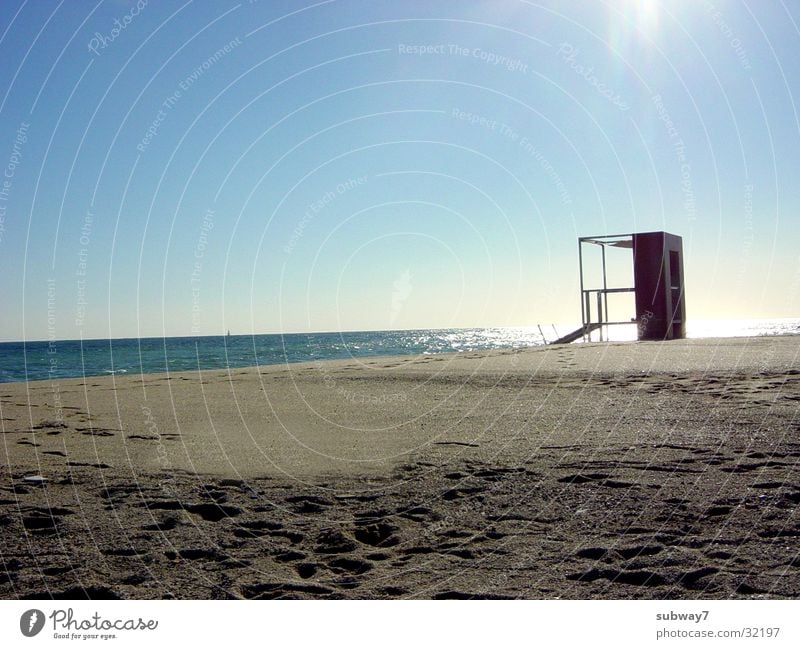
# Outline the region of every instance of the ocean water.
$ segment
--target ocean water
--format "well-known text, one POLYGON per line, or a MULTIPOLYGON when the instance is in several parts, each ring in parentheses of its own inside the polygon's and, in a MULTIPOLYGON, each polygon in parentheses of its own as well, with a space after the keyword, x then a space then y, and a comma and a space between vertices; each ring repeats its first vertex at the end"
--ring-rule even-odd
MULTIPOLYGON (((66 341, 36 341, 0 343, 0 382, 52 379, 98 375, 151 373, 233 368, 321 360, 355 358, 379 355, 412 355, 537 346, 575 328, 567 325, 542 327, 543 338, 538 327, 522 328, 443 329, 299 334, 270 334, 248 335, 66 341)), ((724 321, 697 321, 687 323, 687 337, 725 337, 800 334, 800 319, 724 321)), ((633 340, 636 335, 635 326, 611 328, 611 340, 633 340)))

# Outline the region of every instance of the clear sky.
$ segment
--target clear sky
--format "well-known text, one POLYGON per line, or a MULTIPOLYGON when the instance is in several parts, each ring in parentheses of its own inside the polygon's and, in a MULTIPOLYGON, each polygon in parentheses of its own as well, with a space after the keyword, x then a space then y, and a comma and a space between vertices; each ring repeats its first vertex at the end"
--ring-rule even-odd
MULTIPOLYGON (((514 326, 578 322, 577 236, 663 230, 683 236, 689 319, 800 316, 800 125, 796 100, 800 86, 800 8, 797 3, 732 0, 494 1, 308 1, 2 0, 0 12, 0 340, 76 338, 435 327, 514 326)), ((615 281, 626 282, 627 258, 613 261, 615 281)))

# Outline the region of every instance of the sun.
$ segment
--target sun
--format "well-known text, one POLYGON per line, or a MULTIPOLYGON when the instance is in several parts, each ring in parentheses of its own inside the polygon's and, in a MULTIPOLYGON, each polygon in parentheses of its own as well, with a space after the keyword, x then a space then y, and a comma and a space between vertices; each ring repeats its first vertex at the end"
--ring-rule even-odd
POLYGON ((604 0, 609 10, 608 37, 608 42, 611 49, 623 56, 629 55, 632 47, 644 46, 649 51, 649 45, 657 39, 659 28, 659 21, 662 13, 666 13, 667 9, 666 0, 604 0))
POLYGON ((637 26, 643 31, 649 31, 657 26, 659 13, 659 0, 634 0, 637 26))

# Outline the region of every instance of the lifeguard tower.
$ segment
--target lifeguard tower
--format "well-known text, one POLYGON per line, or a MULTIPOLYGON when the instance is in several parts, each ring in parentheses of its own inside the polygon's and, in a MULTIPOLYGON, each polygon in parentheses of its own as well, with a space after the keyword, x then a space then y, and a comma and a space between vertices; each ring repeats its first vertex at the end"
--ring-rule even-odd
POLYGON ((608 326, 637 323, 639 340, 657 340, 685 338, 685 309, 682 237, 665 232, 648 232, 631 234, 582 237, 578 238, 582 323, 581 328, 556 340, 553 344, 569 343, 582 337, 586 340, 591 340, 592 333, 597 331, 601 340, 608 334, 608 326), (607 249, 621 249, 632 250, 632 271, 633 286, 609 286, 607 270, 607 249), (635 317, 628 319, 612 319, 609 315, 609 297, 633 292, 635 301, 635 317), (591 276, 596 285, 589 286, 584 267, 585 255, 585 246, 600 246, 600 270, 591 276))

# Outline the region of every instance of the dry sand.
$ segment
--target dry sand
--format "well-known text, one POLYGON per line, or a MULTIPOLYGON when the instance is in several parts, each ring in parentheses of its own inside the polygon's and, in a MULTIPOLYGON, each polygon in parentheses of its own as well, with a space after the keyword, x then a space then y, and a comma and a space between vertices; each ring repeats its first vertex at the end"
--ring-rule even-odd
POLYGON ((343 598, 792 598, 800 596, 800 337, 783 337, 560 346, 517 351, 381 358, 181 374, 76 379, 0 385, 0 597, 187 598, 280 597, 343 598))

